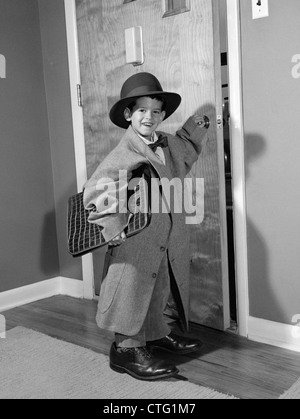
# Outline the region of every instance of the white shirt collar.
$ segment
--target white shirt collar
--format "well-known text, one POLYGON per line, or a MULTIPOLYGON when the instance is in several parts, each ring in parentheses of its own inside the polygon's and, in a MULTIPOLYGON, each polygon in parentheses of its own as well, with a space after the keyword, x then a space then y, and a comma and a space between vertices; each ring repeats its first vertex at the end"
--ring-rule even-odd
POLYGON ((154 133, 153 131, 151 140, 148 140, 144 137, 139 134, 134 130, 134 131, 138 136, 138 137, 142 139, 145 144, 148 145, 154 143, 158 140, 158 136, 157 135, 155 131, 154 133))

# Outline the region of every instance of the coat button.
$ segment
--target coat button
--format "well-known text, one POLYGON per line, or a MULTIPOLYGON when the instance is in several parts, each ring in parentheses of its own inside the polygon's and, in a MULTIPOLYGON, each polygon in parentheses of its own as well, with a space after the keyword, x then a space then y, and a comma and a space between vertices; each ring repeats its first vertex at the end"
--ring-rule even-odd
POLYGON ((153 277, 155 279, 157 276, 156 272, 155 274, 154 272, 152 275, 152 279, 153 277))

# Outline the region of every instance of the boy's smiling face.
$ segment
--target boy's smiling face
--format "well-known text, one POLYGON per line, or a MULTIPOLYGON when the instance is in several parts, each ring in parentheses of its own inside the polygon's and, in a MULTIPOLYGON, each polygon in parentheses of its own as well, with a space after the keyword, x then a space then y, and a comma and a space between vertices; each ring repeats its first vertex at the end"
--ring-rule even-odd
POLYGON ((124 115, 125 119, 129 122, 131 122, 132 128, 140 135, 150 140, 153 132, 157 129, 158 125, 164 120, 165 116, 165 111, 162 110, 163 103, 156 99, 148 97, 141 97, 136 100, 136 103, 131 112, 129 108, 125 108, 124 115))

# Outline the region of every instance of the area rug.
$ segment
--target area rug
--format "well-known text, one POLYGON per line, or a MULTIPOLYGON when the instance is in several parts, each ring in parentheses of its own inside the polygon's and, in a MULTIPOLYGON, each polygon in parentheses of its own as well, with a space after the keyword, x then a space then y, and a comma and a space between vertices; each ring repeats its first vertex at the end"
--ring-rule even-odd
POLYGON ((62 341, 32 330, 21 327, 17 327, 7 332, 6 339, 0 339, 0 399, 150 399, 234 399, 233 396, 221 394, 213 390, 184 381, 177 380, 161 381, 153 383, 136 380, 125 374, 117 374, 110 369, 108 357, 70 343, 62 341))
POLYGON ((300 378, 294 385, 281 396, 280 395, 279 399, 300 399, 300 378))

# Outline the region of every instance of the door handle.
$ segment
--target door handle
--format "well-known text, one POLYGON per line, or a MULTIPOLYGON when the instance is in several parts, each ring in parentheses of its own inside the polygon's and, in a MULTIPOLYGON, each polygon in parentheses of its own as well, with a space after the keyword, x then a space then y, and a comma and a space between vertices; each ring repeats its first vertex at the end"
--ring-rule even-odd
POLYGON ((210 120, 205 114, 204 116, 204 126, 207 130, 210 126, 210 120))
POLYGON ((203 121, 202 119, 199 123, 198 121, 198 125, 202 126, 207 129, 208 129, 210 125, 210 121, 208 117, 205 114, 203 117, 203 121))

